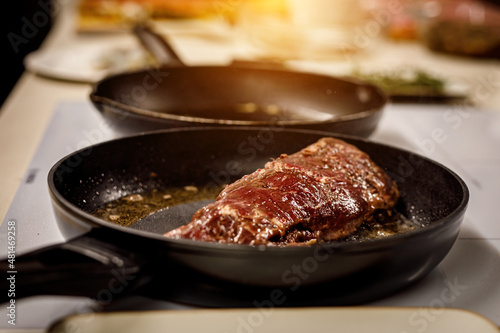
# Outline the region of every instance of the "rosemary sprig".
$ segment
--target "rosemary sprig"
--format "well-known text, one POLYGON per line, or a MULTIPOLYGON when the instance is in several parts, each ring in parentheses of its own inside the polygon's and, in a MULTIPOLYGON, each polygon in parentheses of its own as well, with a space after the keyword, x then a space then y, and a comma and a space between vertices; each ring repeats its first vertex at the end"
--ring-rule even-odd
POLYGON ((403 95, 412 96, 425 95, 430 96, 443 95, 446 83, 443 79, 442 79, 432 75, 420 69, 404 70, 396 70, 389 72, 380 72, 364 73, 357 69, 353 70, 353 76, 377 86, 390 96, 399 96, 403 95))

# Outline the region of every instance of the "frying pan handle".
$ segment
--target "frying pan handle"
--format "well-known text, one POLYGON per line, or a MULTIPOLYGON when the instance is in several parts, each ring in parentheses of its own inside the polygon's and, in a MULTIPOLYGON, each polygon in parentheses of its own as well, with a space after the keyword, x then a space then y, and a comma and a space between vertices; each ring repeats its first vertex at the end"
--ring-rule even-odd
POLYGON ((143 271, 145 260, 135 253, 128 252, 122 248, 100 240, 90 235, 93 231, 89 233, 64 243, 51 246, 16 257, 14 261, 7 259, 0 263, 0 270, 7 273, 7 279, 2 279, 0 283, 1 288, 0 302, 8 302, 14 299, 38 295, 53 295, 84 296, 108 302, 147 282, 147 278, 143 271))
POLYGON ((147 26, 143 24, 139 24, 134 27, 133 32, 138 38, 141 43, 153 56, 162 66, 185 67, 185 65, 173 49, 163 37, 152 30, 147 26))

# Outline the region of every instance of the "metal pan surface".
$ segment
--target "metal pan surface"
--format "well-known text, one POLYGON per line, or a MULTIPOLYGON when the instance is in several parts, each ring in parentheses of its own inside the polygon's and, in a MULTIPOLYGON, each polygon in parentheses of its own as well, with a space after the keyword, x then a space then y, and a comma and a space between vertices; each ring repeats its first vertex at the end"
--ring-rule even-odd
POLYGON ((274 302, 278 305, 295 304, 357 304, 388 295, 424 277, 444 258, 455 242, 468 203, 468 190, 463 181, 446 167, 413 153, 362 139, 337 135, 368 153, 398 184, 402 195, 397 210, 421 226, 416 230, 382 239, 359 242, 335 242, 303 247, 258 247, 166 239, 162 233, 186 222, 196 207, 202 206, 205 202, 192 203, 186 207, 172 207, 173 214, 154 219, 155 213, 136 227, 123 227, 96 217, 91 213, 109 201, 134 193, 144 193, 153 189, 175 186, 195 186, 199 188, 215 188, 217 184, 232 181, 263 166, 265 162, 284 153, 293 153, 329 134, 324 132, 280 128, 238 128, 211 128, 167 130, 105 142, 68 155, 51 168, 48 178, 53 207, 62 230, 80 228, 87 231, 84 235, 63 244, 18 258, 18 266, 26 276, 27 286, 17 288, 28 294, 78 294, 93 297, 113 279, 117 270, 131 278, 126 287, 148 295, 207 306, 248 305, 257 298, 274 302))

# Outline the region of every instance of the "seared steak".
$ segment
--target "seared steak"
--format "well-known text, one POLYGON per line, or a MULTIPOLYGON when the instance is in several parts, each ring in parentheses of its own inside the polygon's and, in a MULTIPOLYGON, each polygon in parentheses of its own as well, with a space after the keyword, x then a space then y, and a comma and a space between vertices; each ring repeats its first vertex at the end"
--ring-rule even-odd
POLYGON ((336 138, 323 138, 317 142, 292 155, 282 155, 278 159, 268 162, 263 169, 258 170, 225 187, 214 202, 199 210, 194 214, 191 222, 167 233, 166 237, 181 238, 226 243, 278 245, 307 244, 319 241, 340 239, 354 232, 360 224, 373 218, 373 214, 378 210, 390 210, 395 204, 398 198, 398 191, 396 186, 386 173, 371 160, 368 155, 354 146, 336 138))

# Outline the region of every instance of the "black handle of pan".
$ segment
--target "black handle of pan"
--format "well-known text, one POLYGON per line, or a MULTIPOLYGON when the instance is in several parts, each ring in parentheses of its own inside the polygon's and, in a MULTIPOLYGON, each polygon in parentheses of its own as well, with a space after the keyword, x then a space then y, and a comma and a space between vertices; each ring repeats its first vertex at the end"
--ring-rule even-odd
POLYGON ((181 67, 185 67, 185 65, 176 53, 168 42, 160 35, 155 32, 145 24, 139 24, 134 27, 133 32, 138 38, 141 43, 153 56, 162 66, 181 67))
POLYGON ((147 261, 139 254, 129 251, 116 244, 101 240, 92 231, 84 235, 64 243, 50 246, 16 257, 14 261, 8 258, 0 262, 0 269, 7 273, 7 277, 0 282, 1 289, 0 302, 8 302, 14 299, 39 295, 51 295, 84 296, 108 302, 121 296, 149 281, 148 274, 144 274, 147 261))

